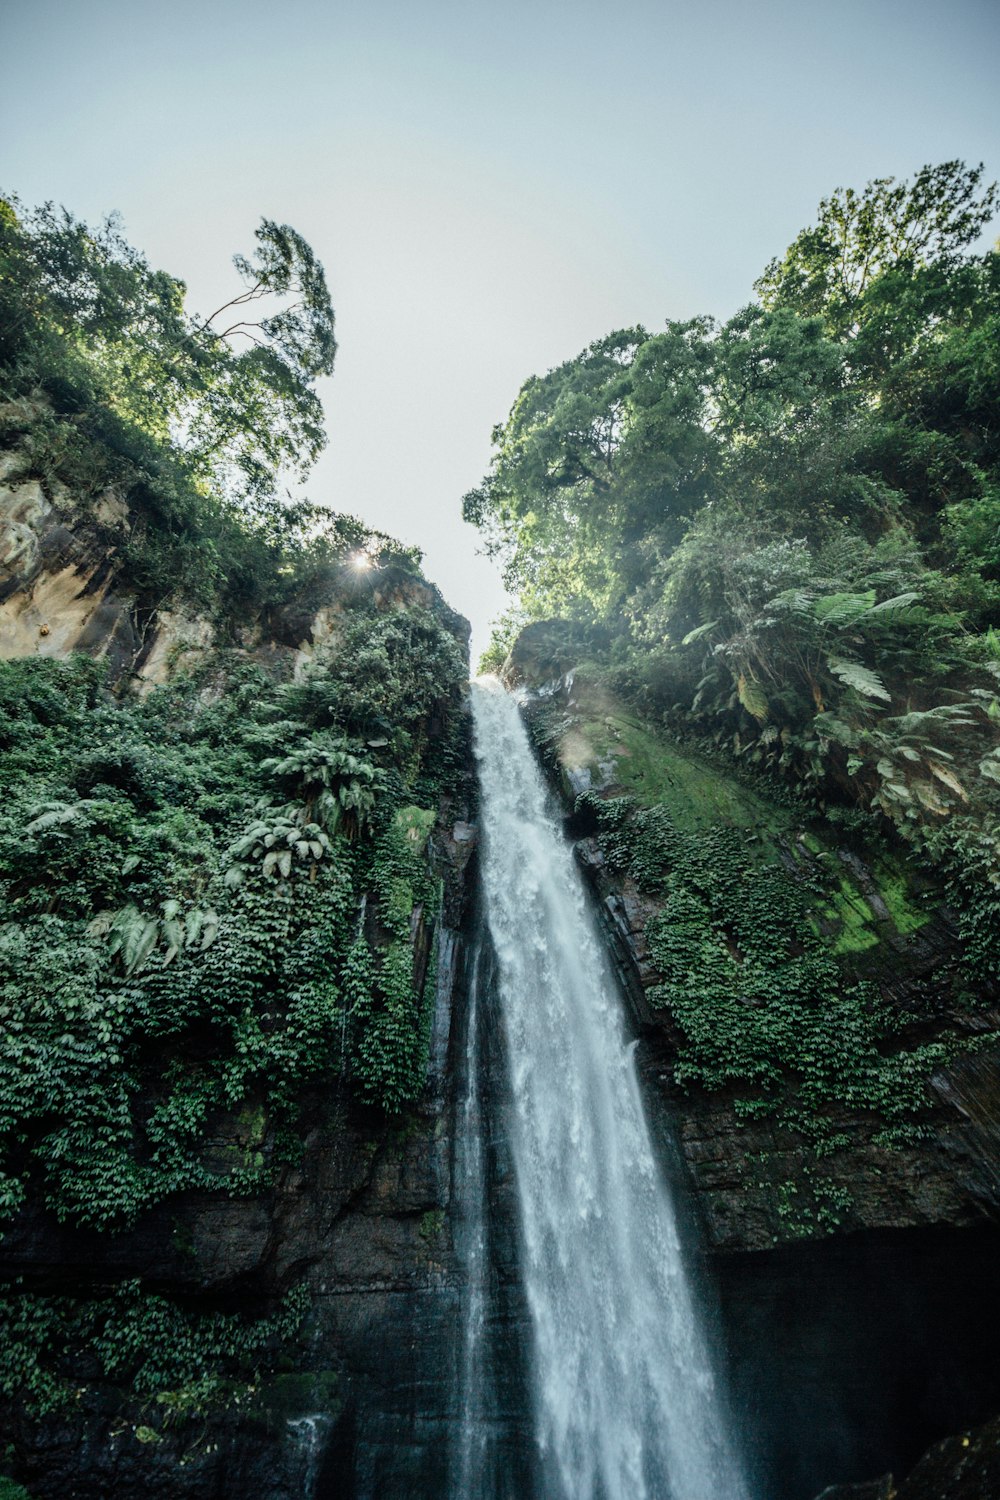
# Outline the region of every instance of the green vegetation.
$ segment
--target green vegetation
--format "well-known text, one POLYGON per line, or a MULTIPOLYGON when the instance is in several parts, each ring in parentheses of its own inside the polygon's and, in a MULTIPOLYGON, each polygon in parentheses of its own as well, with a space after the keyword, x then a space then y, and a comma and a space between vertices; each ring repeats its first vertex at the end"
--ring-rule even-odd
POLYGON ((219 1163, 205 1160, 203 1139, 236 1111, 252 1112, 233 1128, 246 1144, 223 1177, 230 1191, 251 1192, 273 1172, 272 1152, 290 1149, 306 1083, 322 1073, 345 1074, 366 1101, 396 1111, 419 1093, 425 1052, 424 999, 414 988, 410 922, 418 902, 429 927, 435 915, 438 883, 429 873, 424 844, 433 813, 414 804, 412 786, 437 797, 447 772, 433 740, 415 747, 416 726, 453 712, 465 667, 459 645, 432 617, 417 613, 404 624, 358 605, 344 628, 355 643, 366 633, 383 659, 382 687, 399 693, 398 723, 388 736, 381 715, 361 718, 368 658, 327 648, 297 683, 276 686, 245 665, 217 702, 205 704, 198 677, 180 679, 140 700, 109 695, 101 668, 86 659, 1 664, 0 880, 5 912, 0 1005, 9 1040, 0 1068, 0 1138, 4 1152, 4 1202, 12 1210, 34 1186, 61 1217, 99 1227, 122 1224, 171 1192, 219 1185, 219 1163), (419 638, 423 655, 415 672, 411 638, 419 638))
MULTIPOLYGON (((278 498, 284 485, 306 471, 324 442, 315 380, 333 368, 333 315, 321 266, 294 229, 263 221, 254 258, 235 258, 243 290, 207 321, 184 312, 182 283, 150 268, 110 221, 95 231, 48 207, 31 214, 0 200, 0 447, 8 453, 8 483, 37 478, 62 519, 105 552, 143 628, 169 603, 210 618, 216 645, 198 653, 198 666, 139 696, 124 675, 84 656, 0 662, 0 1164, 0 1221, 24 1211, 113 1236, 178 1194, 260 1195, 303 1153, 303 1136, 328 1120, 331 1094, 379 1133, 419 1097, 425 1079, 440 883, 429 844, 442 797, 465 776, 461 704, 468 668, 455 620, 420 574, 418 556, 348 517, 278 498), (325 631, 291 661, 321 607, 325 631), (247 625, 257 625, 263 648, 248 647, 247 625)), ((230 1401, 270 1422, 296 1395, 274 1375, 308 1308, 302 1288, 255 1318, 157 1295, 110 1272, 83 1297, 41 1295, 16 1285, 0 1300, 0 1396, 34 1417, 62 1406, 90 1382, 118 1387, 135 1441, 156 1445, 166 1427, 230 1401)), ((332 1403, 336 1374, 322 1371, 295 1391, 320 1387, 332 1403)), ((192 1232, 179 1216, 173 1247, 193 1255, 192 1232)))
MULTIPOLYGON (((777 860, 757 832, 723 824, 695 829, 679 827, 664 804, 642 807, 629 798, 603 798, 590 794, 582 801, 596 819, 610 866, 627 873, 658 902, 645 936, 662 982, 647 995, 652 1004, 668 1010, 683 1039, 674 1073, 680 1084, 736 1089, 736 1113, 746 1118, 772 1116, 824 1152, 837 1142, 845 1110, 879 1120, 884 1141, 903 1139, 917 1131, 928 1107, 921 1082, 959 1044, 938 1040, 901 1050, 901 1018, 882 1000, 876 986, 840 961, 877 944, 896 923, 884 918, 876 932, 872 911, 847 875, 830 875, 797 841, 784 844, 794 869, 777 860), (822 931, 815 918, 827 912, 832 919, 822 931), (831 945, 829 927, 840 932, 831 945)), ((907 926, 921 919, 896 891, 896 910, 907 926)))
POLYGON ((283 495, 288 484, 303 479, 326 442, 315 380, 332 372, 335 351, 334 318, 323 270, 304 239, 292 227, 262 220, 253 257, 237 256, 233 299, 206 320, 185 312, 183 283, 151 266, 123 237, 113 218, 94 229, 49 205, 32 212, 0 195, 0 448, 14 451, 18 461, 7 482, 38 477, 49 493, 84 516, 98 517, 102 497, 124 502, 129 517, 113 538, 129 585, 146 614, 177 598, 226 624, 344 586, 346 556, 358 550, 413 573, 418 556, 352 518, 283 495))
MULTIPOLYGON (((649 723, 696 731, 743 760, 811 791, 818 805, 876 810, 963 881, 970 860, 996 873, 998 860, 1000 672, 1000 422, 1000 254, 970 250, 999 201, 978 170, 953 162, 920 171, 909 184, 880 179, 861 192, 839 191, 820 205, 819 218, 757 282, 759 298, 720 328, 708 318, 613 333, 552 372, 526 381, 506 423, 496 428, 491 472, 464 504, 521 595, 519 608, 503 622, 490 658, 496 662, 519 623, 555 616, 564 622, 562 660, 598 659, 615 687, 649 723)), ((998 935, 996 896, 979 881, 979 923, 998 935)))
POLYGON ((495 428, 492 469, 464 503, 521 598, 499 625, 488 659, 541 683, 573 670, 572 683, 539 731, 544 746, 632 799, 595 812, 625 868, 663 904, 647 936, 665 981, 658 997, 678 1027, 680 1079, 736 1093, 742 1110, 771 1112, 812 1138, 826 1138, 845 1109, 895 1132, 919 1128, 928 1074, 955 1045, 952 1007, 984 1010, 1000 978, 1000 253, 974 249, 1000 200, 979 169, 954 162, 922 169, 912 180, 837 191, 756 284, 757 299, 721 326, 706 318, 614 332, 560 367, 525 382, 506 422, 495 428), (927 874, 958 915, 961 968, 957 988, 945 979, 936 1014, 907 1034, 867 977, 885 962, 884 938, 914 939, 929 918, 920 898, 927 874), (833 850, 859 848, 873 875, 869 890, 833 850))
POLYGON ((241 1395, 253 1394, 260 1358, 297 1335, 308 1303, 301 1289, 289 1294, 275 1315, 254 1319, 235 1314, 191 1311, 144 1290, 138 1282, 125 1282, 108 1297, 84 1301, 61 1297, 42 1297, 16 1289, 0 1306, 0 1346, 4 1349, 0 1394, 22 1400, 33 1414, 42 1416, 78 1400, 79 1384, 66 1373, 67 1357, 86 1351, 103 1378, 127 1388, 132 1396, 147 1402, 147 1424, 135 1431, 141 1442, 158 1440, 155 1424, 173 1423, 241 1395))

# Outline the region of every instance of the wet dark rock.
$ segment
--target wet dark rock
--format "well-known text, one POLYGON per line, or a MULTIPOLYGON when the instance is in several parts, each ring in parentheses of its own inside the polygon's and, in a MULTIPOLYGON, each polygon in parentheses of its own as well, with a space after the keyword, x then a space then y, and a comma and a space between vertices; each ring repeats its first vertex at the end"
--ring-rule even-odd
POLYGON ((946 1438, 929 1450, 905 1479, 895 1484, 891 1476, 864 1485, 830 1487, 816 1500, 879 1500, 993 1500, 1000 1495, 1000 1417, 982 1427, 946 1438))

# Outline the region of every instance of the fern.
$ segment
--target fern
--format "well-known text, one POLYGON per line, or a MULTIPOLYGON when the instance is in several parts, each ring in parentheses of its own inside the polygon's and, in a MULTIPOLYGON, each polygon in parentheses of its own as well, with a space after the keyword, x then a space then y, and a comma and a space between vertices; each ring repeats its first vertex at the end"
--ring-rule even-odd
POLYGON ((917 623, 923 615, 922 611, 916 611, 911 608, 920 598, 919 592, 908 591, 884 600, 872 606, 867 613, 867 619, 876 621, 883 624, 917 623))
POLYGON ((816 599, 812 607, 813 613, 820 622, 826 625, 840 626, 853 624, 872 609, 875 603, 876 595, 875 590, 871 589, 862 594, 838 593, 816 599))
POLYGON ((219 928, 219 915, 212 909, 193 909, 182 919, 180 903, 172 898, 161 903, 162 918, 142 913, 133 903, 118 909, 99 912, 87 926, 89 936, 107 937, 109 954, 119 956, 127 975, 142 968, 159 945, 165 948, 163 963, 170 963, 182 949, 198 946, 204 951, 216 940, 219 928))
POLYGON ((891 696, 876 673, 861 664, 837 658, 827 658, 827 664, 831 672, 848 687, 867 697, 891 702, 891 696))
POLYGON ((681 642, 682 646, 687 646, 700 639, 711 631, 719 624, 719 620, 713 620, 703 624, 688 632, 683 638, 681 642))
POLYGON ((741 673, 736 684, 740 703, 757 721, 764 721, 768 716, 768 705, 766 697, 760 685, 756 680, 741 673))

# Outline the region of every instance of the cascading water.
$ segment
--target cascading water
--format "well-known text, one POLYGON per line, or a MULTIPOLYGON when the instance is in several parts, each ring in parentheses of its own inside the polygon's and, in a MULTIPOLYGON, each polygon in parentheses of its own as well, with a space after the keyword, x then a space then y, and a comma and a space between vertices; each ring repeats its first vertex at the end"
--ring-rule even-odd
MULTIPOLYGON (((511 1144, 520 1207, 525 1287, 533 1325, 535 1419, 546 1500, 747 1500, 748 1491, 731 1446, 682 1255, 675 1214, 655 1162, 616 984, 589 916, 583 886, 557 823, 547 809, 547 794, 516 705, 499 684, 488 680, 474 687, 475 748, 480 770, 484 837, 483 876, 486 916, 495 949, 511 1094, 511 1144)), ((462 1453, 467 1493, 472 1493, 470 1442, 462 1453)), ((475 1351, 467 1347, 466 1367, 475 1367, 475 1351)), ((471 1309, 482 1326, 482 1308, 471 1309)))
POLYGON ((483 1342, 487 1300, 486 1183, 478 1060, 479 1040, 479 970, 482 957, 481 947, 474 952, 469 988, 470 1004, 466 1050, 466 1080, 458 1134, 459 1156, 458 1193, 464 1209, 465 1226, 463 1256, 466 1275, 465 1327, 460 1359, 460 1413, 457 1478, 452 1487, 454 1496, 475 1500, 483 1491, 479 1479, 484 1464, 487 1440, 483 1412, 484 1373, 483 1368, 483 1342))
POLYGON ((296 1480, 299 1495, 305 1500, 313 1500, 315 1493, 322 1457, 332 1424, 332 1418, 327 1414, 315 1413, 288 1420, 286 1424, 295 1456, 296 1480))

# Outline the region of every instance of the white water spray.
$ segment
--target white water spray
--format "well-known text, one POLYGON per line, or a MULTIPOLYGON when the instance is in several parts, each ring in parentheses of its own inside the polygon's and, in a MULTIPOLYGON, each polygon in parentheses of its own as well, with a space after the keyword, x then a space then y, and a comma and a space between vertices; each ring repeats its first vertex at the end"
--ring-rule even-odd
POLYGON ((615 981, 589 916, 582 883, 560 829, 547 809, 545 788, 516 705, 499 684, 488 680, 474 687, 475 748, 480 769, 485 846, 483 873, 487 919, 496 952, 512 1093, 512 1142, 524 1242, 524 1277, 534 1330, 536 1429, 545 1467, 547 1500, 748 1500, 748 1491, 733 1453, 682 1255, 675 1213, 655 1163, 615 981))
POLYGON ((325 1414, 318 1413, 287 1420, 286 1426, 291 1440, 296 1461, 296 1478, 300 1488, 299 1492, 303 1500, 313 1500, 319 1473, 320 1464, 332 1424, 332 1418, 325 1414))

